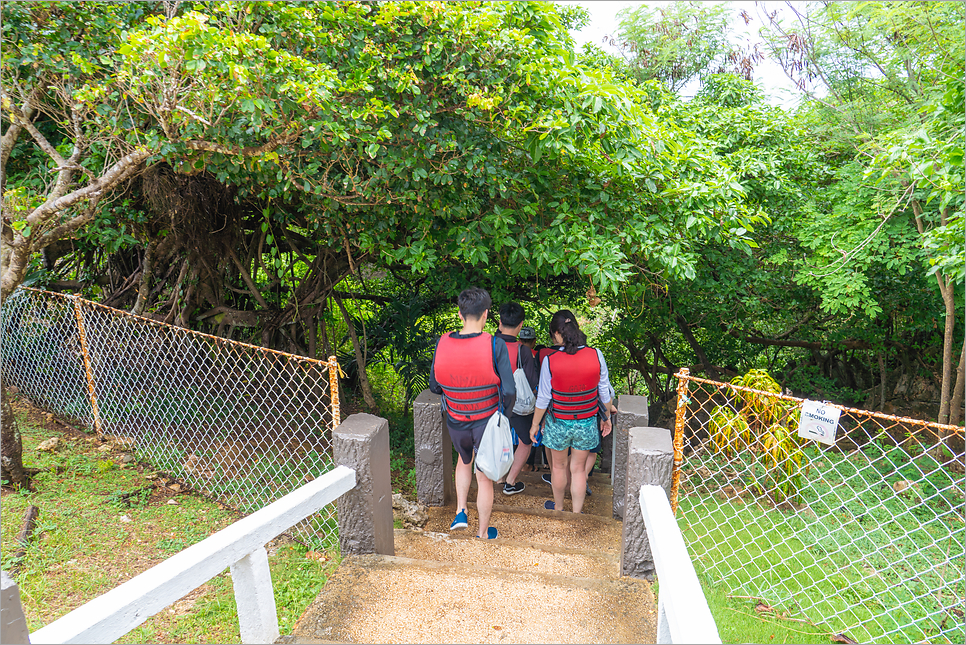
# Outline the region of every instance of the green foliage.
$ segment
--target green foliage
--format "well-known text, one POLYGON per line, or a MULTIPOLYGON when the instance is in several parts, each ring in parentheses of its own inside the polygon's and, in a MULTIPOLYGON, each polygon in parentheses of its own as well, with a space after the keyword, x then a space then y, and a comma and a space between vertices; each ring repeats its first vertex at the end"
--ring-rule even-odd
POLYGON ((626 42, 633 55, 632 68, 640 80, 659 79, 674 93, 694 78, 702 76, 729 52, 727 8, 717 4, 688 2, 676 2, 666 6, 653 8, 645 4, 632 8, 623 9, 618 15, 620 19, 620 38, 626 42))
POLYGON ((709 427, 715 451, 730 455, 749 451, 763 464, 767 483, 765 492, 778 503, 789 501, 795 503, 799 501, 804 466, 802 442, 797 435, 799 409, 797 405, 767 394, 781 395, 781 387, 765 370, 750 370, 746 375, 732 379, 731 383, 757 391, 753 392, 738 390, 735 395, 741 405, 728 404, 716 406, 711 412, 709 427))
POLYGON ((703 104, 716 105, 726 108, 735 108, 763 103, 763 93, 755 84, 734 74, 710 74, 702 80, 702 86, 695 96, 695 101, 703 104))
MULTIPOLYGON (((70 95, 100 152, 82 160, 93 173, 105 163, 110 144, 142 146, 180 171, 203 172, 240 187, 240 196, 271 203, 281 221, 298 225, 322 239, 351 241, 355 253, 406 266, 422 274, 453 262, 519 275, 546 277, 575 269, 604 292, 614 292, 640 269, 685 276, 695 274, 691 240, 744 229, 757 215, 727 171, 692 147, 686 133, 661 128, 648 109, 649 96, 606 71, 576 64, 565 27, 580 17, 542 3, 324 5, 297 3, 232 5, 196 3, 177 16, 143 15, 117 19, 124 31, 97 32, 98 55, 73 57, 77 85, 70 95)), ((21 47, 18 72, 27 86, 45 72, 46 61, 28 46, 21 47)), ((83 20, 69 2, 60 5, 57 16, 68 34, 83 20)), ((37 21, 36 15, 21 11, 7 33, 15 41, 37 21)))

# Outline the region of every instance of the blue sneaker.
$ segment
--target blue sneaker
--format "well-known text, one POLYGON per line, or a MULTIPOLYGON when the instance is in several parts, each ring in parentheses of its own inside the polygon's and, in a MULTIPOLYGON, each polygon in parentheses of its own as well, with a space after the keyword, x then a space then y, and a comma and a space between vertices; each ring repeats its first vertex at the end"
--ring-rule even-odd
POLYGON ((548 499, 545 503, 544 508, 547 510, 555 510, 555 505, 554 501, 548 499))
POLYGON ((552 484, 552 478, 550 473, 544 473, 541 478, 543 482, 548 484, 552 484))
MULTIPOLYGON (((498 532, 496 528, 492 526, 490 526, 487 531, 487 535, 486 539, 490 540, 498 538, 498 532)), ((478 536, 478 538, 483 539, 478 536)))
POLYGON ((465 509, 458 512, 455 517, 451 525, 450 530, 467 528, 468 524, 468 520, 467 515, 465 509))

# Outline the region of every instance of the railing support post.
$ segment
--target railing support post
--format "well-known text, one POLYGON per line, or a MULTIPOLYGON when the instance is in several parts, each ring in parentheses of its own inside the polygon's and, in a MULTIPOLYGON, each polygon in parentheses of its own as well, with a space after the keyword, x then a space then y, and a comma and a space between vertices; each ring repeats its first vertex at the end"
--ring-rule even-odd
POLYGON ((18 585, 8 575, 4 570, 0 576, 2 591, 0 597, 0 643, 29 643, 29 635, 23 610, 18 585))
POLYGON ((664 604, 664 596, 659 594, 658 603, 658 613, 656 639, 656 644, 669 644, 673 642, 671 636, 669 624, 664 604))
POLYGON ((379 417, 364 413, 351 415, 333 431, 333 450, 336 464, 356 470, 356 486, 352 489, 337 500, 340 549, 343 555, 355 555, 370 554, 395 555, 388 420, 379 417))
POLYGON ((444 506, 449 502, 455 500, 455 492, 453 474, 452 444, 446 425, 440 396, 432 393, 428 389, 421 392, 413 403, 414 436, 417 501, 428 506, 444 506))
POLYGON ((273 587, 266 548, 261 547, 234 563, 230 567, 239 621, 241 643, 273 643, 280 637, 273 587))
POLYGON ((655 565, 641 509, 639 496, 642 485, 659 485, 668 493, 671 484, 672 458, 672 448, 670 431, 664 428, 636 427, 629 430, 626 491, 622 532, 621 575, 639 578, 652 579, 655 573, 655 565))
POLYGON ((612 429, 614 458, 615 466, 612 479, 613 491, 613 516, 618 519, 625 518, 624 508, 626 487, 626 474, 628 461, 628 433, 631 428, 648 426, 648 405, 646 396, 622 395, 617 398, 618 412, 614 419, 615 423, 612 429))

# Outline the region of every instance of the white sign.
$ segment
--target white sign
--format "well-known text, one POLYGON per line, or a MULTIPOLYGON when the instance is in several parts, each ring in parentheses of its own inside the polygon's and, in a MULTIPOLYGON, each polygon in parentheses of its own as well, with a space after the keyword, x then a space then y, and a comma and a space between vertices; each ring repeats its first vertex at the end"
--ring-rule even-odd
POLYGON ((812 439, 830 445, 835 445, 835 437, 841 410, 816 401, 807 400, 802 403, 798 432, 798 436, 807 439, 812 439))

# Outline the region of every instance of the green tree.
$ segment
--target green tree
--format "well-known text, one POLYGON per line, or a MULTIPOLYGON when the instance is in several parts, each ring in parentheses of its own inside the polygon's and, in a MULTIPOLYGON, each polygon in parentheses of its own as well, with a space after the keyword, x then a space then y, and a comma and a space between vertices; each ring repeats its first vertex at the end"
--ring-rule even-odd
MULTIPOLYGON (((956 304, 962 296, 963 183, 962 104, 964 46, 962 36, 963 4, 947 2, 862 2, 790 7, 791 19, 771 16, 771 47, 789 75, 805 89, 815 80, 826 94, 808 93, 822 119, 833 120, 832 152, 848 159, 839 174, 838 192, 844 199, 830 209, 815 210, 803 232, 813 253, 799 273, 799 279, 821 291, 825 311, 861 308, 867 316, 877 316, 882 309, 869 286, 876 270, 902 275, 910 271, 931 275, 944 308, 944 324, 939 422, 959 422, 964 380, 960 375, 953 384, 956 304)), ((965 345, 957 372, 962 375, 965 345)))
POLYGON ((674 2, 666 6, 652 7, 645 3, 633 8, 625 8, 619 13, 620 27, 617 38, 611 38, 611 44, 619 46, 628 68, 639 80, 659 80, 670 92, 677 92, 694 79, 702 80, 710 74, 732 72, 748 80, 752 78, 755 65, 763 59, 757 49, 743 51, 731 42, 731 15, 726 3, 674 2))
POLYGON ((3 118, 7 124, 2 147, 10 162, 3 195, 12 207, 2 226, 2 297, 22 283, 32 257, 67 236, 102 235, 128 225, 144 248, 129 279, 134 311, 158 310, 157 294, 169 294, 160 317, 183 325, 202 324, 219 333, 239 327, 260 329, 261 342, 315 355, 319 314, 340 281, 370 261, 420 274, 450 266, 542 278, 573 271, 602 292, 615 292, 636 274, 695 275, 695 241, 716 236, 735 248, 747 244, 759 215, 728 168, 706 153, 689 133, 657 124, 644 91, 618 82, 610 73, 577 65, 562 17, 550 3, 206 3, 162 4, 4 3, 3 118), (55 33, 65 47, 50 47, 49 33, 55 33), (112 204, 121 189, 130 200, 112 204))

